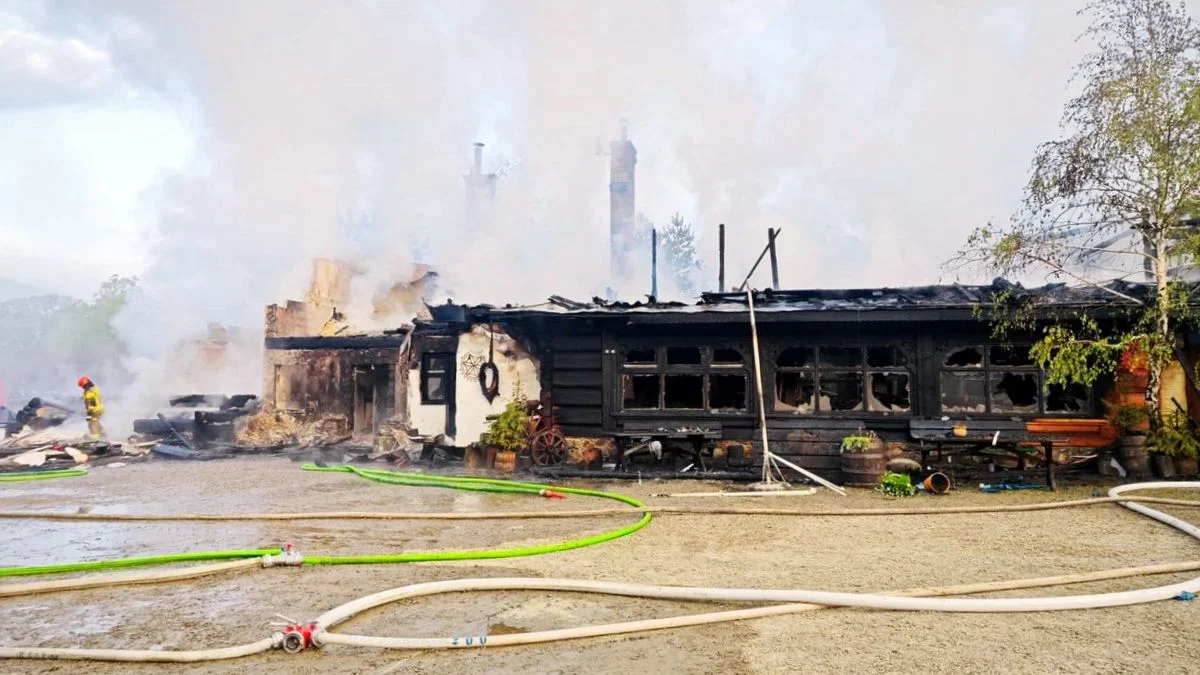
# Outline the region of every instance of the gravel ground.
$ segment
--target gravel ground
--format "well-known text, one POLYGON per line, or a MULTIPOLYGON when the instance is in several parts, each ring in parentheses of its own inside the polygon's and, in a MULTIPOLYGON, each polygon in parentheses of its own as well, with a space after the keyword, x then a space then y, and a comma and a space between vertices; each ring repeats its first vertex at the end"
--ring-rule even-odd
MULTIPOLYGON (((268 635, 275 612, 305 620, 359 596, 421 581, 487 576, 553 576, 650 583, 872 591, 1030 577, 1195 559, 1200 545, 1168 528, 1113 505, 1041 512, 897 517, 806 517, 663 515, 631 537, 585 549, 528 558, 443 564, 252 570, 186 582, 0 600, 0 645, 186 649, 247 643, 268 635)), ((1125 608, 1017 615, 894 613, 839 609, 652 633, 488 650, 402 653, 333 646, 295 656, 273 653, 236 661, 190 666, 84 664, 68 662, 0 662, 0 673, 146 672, 443 673, 449 672, 634 673, 923 672, 944 673, 1187 673, 1200 671, 1200 646, 1194 638, 1200 603, 1173 601, 1125 608)), ((159 461, 117 468, 98 468, 85 478, 0 485, 0 510, 90 508, 96 512, 196 513, 331 510, 450 511, 607 508, 612 502, 576 497, 563 502, 521 496, 477 494, 374 484, 349 475, 302 472, 287 460, 260 459, 197 463, 159 461)), ((0 566, 293 543, 306 554, 353 554, 511 546, 559 541, 632 523, 630 516, 583 519, 500 521, 331 521, 247 523, 85 523, 0 520, 0 566)), ((561 594, 499 592, 431 597, 378 609, 348 622, 342 630, 361 634, 426 636, 519 632, 711 611, 712 605, 561 594)), ((789 498, 651 498, 652 493, 717 489, 718 485, 686 482, 584 484, 676 506, 889 507, 898 503, 868 491, 789 498)), ((1093 486, 1043 493, 984 495, 965 487, 943 498, 921 496, 901 502, 907 506, 1006 504, 1092 496, 1093 486)), ((996 597, 1114 591, 1176 582, 1189 575, 1173 575, 1001 594, 996 597)), ((1171 511, 1197 523, 1200 510, 1171 511)))

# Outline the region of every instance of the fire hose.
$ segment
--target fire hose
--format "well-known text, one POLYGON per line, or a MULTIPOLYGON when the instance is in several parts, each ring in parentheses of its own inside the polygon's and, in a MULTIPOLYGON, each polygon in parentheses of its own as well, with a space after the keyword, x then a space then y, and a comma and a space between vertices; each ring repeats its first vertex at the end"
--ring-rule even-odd
MULTIPOLYGON (((1193 597, 1200 589, 1200 577, 1179 583, 1145 589, 1085 595, 1032 598, 975 599, 933 597, 1068 584, 1200 569, 1200 562, 1180 563, 1035 579, 878 594, 798 590, 677 587, 561 579, 516 578, 512 579, 469 579, 418 584, 388 590, 349 602, 324 614, 311 623, 292 625, 259 642, 223 649, 171 652, 167 651, 0 647, 0 658, 46 658, 124 661, 160 661, 187 662, 232 658, 263 652, 277 646, 291 652, 331 644, 339 644, 394 649, 436 649, 514 645, 687 626, 813 610, 828 607, 856 607, 900 611, 977 612, 985 613, 1077 610, 1139 604, 1180 597, 1193 597), (757 608, 502 636, 453 636, 441 638, 395 638, 338 634, 329 630, 357 614, 399 600, 441 593, 485 590, 530 590, 591 593, 685 601, 790 603, 757 608)), ((1139 503, 1120 501, 1121 505, 1200 540, 1200 528, 1139 503)), ((1115 499, 1129 491, 1147 489, 1200 489, 1200 482, 1157 482, 1124 485, 1110 490, 1109 496, 1115 499)))

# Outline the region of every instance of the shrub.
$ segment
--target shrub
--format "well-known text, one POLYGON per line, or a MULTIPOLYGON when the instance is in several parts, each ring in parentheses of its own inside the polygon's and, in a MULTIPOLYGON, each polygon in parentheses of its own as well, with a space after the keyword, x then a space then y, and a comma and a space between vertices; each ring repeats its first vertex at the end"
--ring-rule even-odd
POLYGON ((1116 406, 1112 422, 1124 435, 1133 435, 1141 433, 1141 428, 1149 419, 1148 412, 1145 406, 1141 406, 1128 404, 1123 404, 1116 406))
POLYGON ((887 472, 882 478, 877 490, 886 495, 897 497, 913 496, 916 492, 909 475, 887 472))
POLYGON ((1153 433, 1148 446, 1149 451, 1175 457, 1196 458, 1200 453, 1200 442, 1190 429, 1187 417, 1177 410, 1163 422, 1160 428, 1153 433))
POLYGON ((861 431, 853 435, 842 438, 841 450, 845 453, 865 453, 869 452, 873 443, 880 438, 872 431, 865 432, 861 431))

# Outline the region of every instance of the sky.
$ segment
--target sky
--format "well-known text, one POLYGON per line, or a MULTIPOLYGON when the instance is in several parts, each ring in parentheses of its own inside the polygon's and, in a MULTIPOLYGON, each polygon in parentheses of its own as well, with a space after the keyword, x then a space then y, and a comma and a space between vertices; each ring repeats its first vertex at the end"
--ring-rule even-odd
MULTIPOLYGON (((367 272, 360 292, 385 283, 415 260, 435 264, 457 302, 533 302, 554 293, 585 298, 604 292, 607 280, 607 146, 626 117, 636 147, 638 212, 662 224, 676 211, 695 226, 709 289, 715 285, 717 223, 729 227, 729 278, 741 276, 761 251, 768 227, 781 227, 779 258, 785 288, 930 284, 973 227, 1007 219, 1018 202, 1036 144, 1054 138, 1073 67, 1085 50, 1077 2, 1032 0, 847 0, 843 2, 570 0, 343 0, 172 1, 150 0, 0 0, 0 277, 86 298, 109 273, 141 276, 146 294, 120 321, 148 352, 215 321, 260 327, 263 304, 302 296, 313 256, 330 255, 359 261, 367 272), (474 141, 485 142, 485 170, 507 167, 497 186, 497 221, 485 231, 467 231, 462 220, 463 183, 474 141)), ((621 285, 626 297, 648 292, 648 280, 621 285)))

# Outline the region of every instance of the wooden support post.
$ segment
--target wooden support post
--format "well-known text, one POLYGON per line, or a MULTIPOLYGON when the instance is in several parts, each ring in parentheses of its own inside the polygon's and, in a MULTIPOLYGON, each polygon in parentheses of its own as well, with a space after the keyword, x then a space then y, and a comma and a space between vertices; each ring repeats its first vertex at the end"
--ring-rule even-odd
POLYGON ((755 371, 759 418, 763 448, 763 475, 762 482, 771 483, 773 479, 771 468, 771 460, 765 414, 765 402, 763 392, 763 384, 760 355, 752 288, 748 288, 747 292, 752 338, 752 343, 755 371))
POLYGON ((1053 445, 1053 441, 1046 440, 1042 442, 1044 452, 1046 467, 1046 475, 1047 487, 1052 491, 1056 491, 1057 488, 1054 470, 1053 445))
POLYGON ((718 233, 719 241, 719 267, 718 292, 725 293, 725 223, 720 223, 718 233))
POLYGON ((772 288, 775 290, 780 290, 779 270, 776 251, 775 237, 778 231, 774 229, 769 229, 769 240, 768 244, 769 248, 772 277, 772 288))

